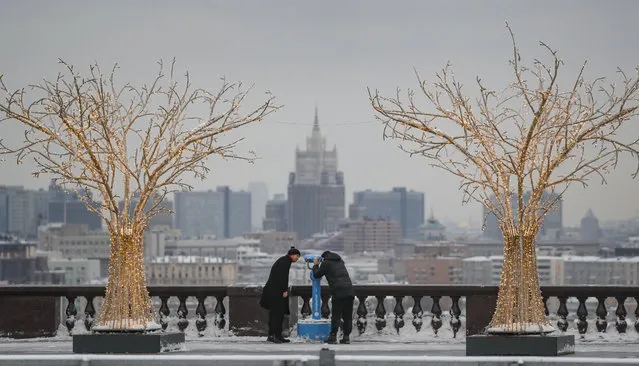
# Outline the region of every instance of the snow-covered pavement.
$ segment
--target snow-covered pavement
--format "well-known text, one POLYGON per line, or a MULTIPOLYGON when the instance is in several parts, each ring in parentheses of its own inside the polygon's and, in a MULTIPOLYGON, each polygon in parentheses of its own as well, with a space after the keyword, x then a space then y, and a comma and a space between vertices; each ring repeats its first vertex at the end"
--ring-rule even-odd
MULTIPOLYGON (((328 345, 304 341, 294 338, 290 344, 273 344, 266 342, 264 337, 230 337, 188 339, 181 350, 170 353, 213 355, 253 354, 283 355, 288 354, 305 355, 317 355, 321 349, 328 345)), ((457 339, 433 338, 428 341, 403 340, 393 339, 386 340, 380 339, 370 339, 364 340, 354 337, 351 345, 331 345, 330 348, 335 350, 337 354, 363 355, 432 356, 465 356, 465 342, 463 338, 457 339)), ((61 337, 18 340, 4 338, 0 340, 0 355, 15 354, 72 354, 72 344, 69 336, 61 337)), ((576 350, 576 356, 583 357, 639 358, 639 340, 627 340, 602 338, 598 340, 577 341, 576 350)))
MULTIPOLYGON (((301 340, 293 335, 290 344, 268 344, 263 337, 235 337, 228 331, 209 327, 201 336, 190 326, 186 331, 186 343, 179 351, 145 356, 90 356, 90 361, 72 353, 72 341, 66 329, 62 325, 56 336, 51 338, 21 339, 0 338, 0 365, 38 366, 47 365, 74 366, 129 365, 133 366, 150 365, 231 365, 316 365, 321 349, 328 345, 301 340), (126 361, 112 359, 108 357, 125 357, 126 361)), ((513 357, 497 359, 493 363, 490 358, 465 358, 465 344, 464 329, 455 339, 450 329, 443 327, 437 337, 430 328, 417 332, 413 327, 405 327, 399 334, 389 327, 380 332, 370 328, 364 335, 353 334, 351 345, 332 345, 328 347, 335 352, 337 365, 391 365, 396 366, 423 365, 501 365, 526 364, 564 364, 565 360, 573 360, 572 365, 605 365, 639 364, 639 334, 632 329, 622 336, 613 330, 606 333, 598 333, 592 328, 582 339, 573 328, 567 332, 576 336, 576 354, 552 359, 552 363, 546 360, 513 357)), ((76 326, 77 333, 86 333, 84 326, 76 326)), ((170 327, 169 331, 177 331, 176 327, 170 327)))

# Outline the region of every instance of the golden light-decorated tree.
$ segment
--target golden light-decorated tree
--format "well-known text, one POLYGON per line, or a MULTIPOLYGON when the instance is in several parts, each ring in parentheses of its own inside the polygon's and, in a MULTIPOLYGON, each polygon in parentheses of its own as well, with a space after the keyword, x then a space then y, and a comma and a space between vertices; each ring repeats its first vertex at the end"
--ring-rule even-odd
POLYGON ((460 178, 464 203, 477 200, 495 215, 504 239, 504 258, 496 310, 487 331, 491 333, 543 333, 554 330, 544 312, 536 263, 536 240, 546 214, 555 208, 557 201, 572 183, 584 184, 595 175, 604 182, 606 174, 616 167, 622 153, 629 155, 639 168, 639 135, 623 134, 624 126, 637 122, 639 102, 639 68, 630 75, 618 70, 618 79, 612 84, 601 77, 587 82, 584 76, 585 62, 574 77, 570 77, 568 87, 560 88, 559 75, 564 67, 555 50, 541 43, 549 61, 534 60, 529 66, 523 64, 511 30, 507 25, 513 44, 513 56, 510 62, 514 80, 499 91, 492 90, 477 77, 477 98, 473 101, 455 78, 450 64, 437 74, 434 83, 428 84, 418 76, 419 88, 403 94, 398 90, 393 97, 383 97, 376 91, 369 90, 369 97, 377 116, 385 123, 384 137, 399 141, 402 149, 410 154, 425 157, 431 164, 460 178))
POLYGON ((17 122, 23 126, 24 134, 18 138, 5 136, 0 142, 0 154, 15 156, 19 164, 31 159, 37 167, 34 176, 49 175, 68 190, 78 190, 87 207, 103 218, 110 235, 110 267, 104 303, 93 329, 110 331, 151 330, 159 327, 155 322, 145 281, 142 239, 150 218, 164 210, 162 203, 170 192, 192 189, 184 179, 188 175, 204 180, 209 170, 207 162, 210 156, 251 160, 252 154, 240 155, 235 152, 236 144, 242 139, 229 139, 228 132, 251 123, 260 121, 278 108, 270 94, 254 108, 244 110, 245 100, 251 88, 222 80, 221 89, 214 91, 194 88, 188 73, 176 79, 174 61, 168 69, 160 62, 159 71, 150 84, 139 87, 128 84, 119 85, 115 79, 117 65, 105 76, 97 65, 90 67, 86 75, 82 75, 72 66, 61 61, 65 70, 54 79, 14 90, 8 88, 0 73, 0 127, 17 122), (99 199, 93 199, 90 192, 97 192, 99 199))

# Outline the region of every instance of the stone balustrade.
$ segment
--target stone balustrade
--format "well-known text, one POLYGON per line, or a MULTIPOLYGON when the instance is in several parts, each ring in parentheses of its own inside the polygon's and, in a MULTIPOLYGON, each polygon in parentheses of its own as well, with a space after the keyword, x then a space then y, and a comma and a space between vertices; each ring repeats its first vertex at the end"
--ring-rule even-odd
MULTIPOLYGON (((496 286, 458 285, 359 285, 355 288, 354 319, 359 334, 391 328, 400 335, 407 326, 412 326, 416 332, 426 331, 423 321, 429 320, 429 331, 437 335, 446 327, 453 338, 464 328, 466 335, 479 333, 487 325, 494 310, 498 290, 496 286)), ((236 335, 265 335, 266 312, 258 306, 261 287, 231 286, 149 286, 149 292, 156 307, 158 321, 166 330, 171 316, 177 317, 177 327, 181 332, 191 328, 201 335, 211 326, 209 313, 213 314, 213 326, 220 330, 229 331, 236 335), (178 299, 177 306, 169 306, 178 299)), ((104 294, 105 286, 54 286, 27 285, 23 286, 0 286, 0 311, 3 315, 0 321, 0 337, 28 338, 55 335, 61 321, 72 334, 80 320, 88 330, 95 320, 100 307, 95 304, 104 294), (60 298, 64 299, 63 320, 55 315, 60 312, 60 298), (76 303, 80 297, 84 308, 78 309, 76 303)), ((565 332, 574 327, 581 336, 589 331, 608 332, 613 328, 620 334, 628 333, 630 323, 634 324, 634 331, 639 332, 639 322, 635 321, 639 316, 639 286, 545 286, 541 288, 547 312, 560 331, 565 332)), ((310 302, 311 286, 292 286, 290 293, 291 315, 286 324, 286 329, 293 329, 298 318, 305 318, 311 315, 310 302)), ((330 318, 330 303, 327 288, 323 288, 322 317, 330 318)))

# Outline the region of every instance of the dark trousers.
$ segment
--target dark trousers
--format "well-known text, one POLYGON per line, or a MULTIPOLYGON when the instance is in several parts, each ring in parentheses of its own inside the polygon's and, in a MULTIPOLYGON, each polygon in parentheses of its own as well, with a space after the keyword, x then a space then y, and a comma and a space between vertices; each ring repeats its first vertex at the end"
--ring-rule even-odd
POLYGON ((275 309, 269 311, 268 328, 268 335, 273 336, 277 338, 282 338, 283 324, 283 320, 285 315, 283 309, 275 309))
POLYGON ((332 312, 331 323, 331 334, 336 335, 338 331, 341 321, 343 320, 343 336, 349 336, 352 330, 352 321, 353 307, 354 297, 349 296, 344 298, 332 298, 332 307, 331 314, 332 312))

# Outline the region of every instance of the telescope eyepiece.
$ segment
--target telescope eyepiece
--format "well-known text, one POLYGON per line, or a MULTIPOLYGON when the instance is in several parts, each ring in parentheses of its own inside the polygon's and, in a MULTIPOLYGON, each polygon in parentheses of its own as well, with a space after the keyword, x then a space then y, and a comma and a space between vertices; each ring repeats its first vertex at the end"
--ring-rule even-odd
POLYGON ((320 255, 316 254, 308 254, 304 256, 304 258, 305 262, 309 263, 313 263, 316 257, 319 261, 322 261, 322 257, 320 255))

